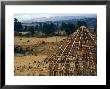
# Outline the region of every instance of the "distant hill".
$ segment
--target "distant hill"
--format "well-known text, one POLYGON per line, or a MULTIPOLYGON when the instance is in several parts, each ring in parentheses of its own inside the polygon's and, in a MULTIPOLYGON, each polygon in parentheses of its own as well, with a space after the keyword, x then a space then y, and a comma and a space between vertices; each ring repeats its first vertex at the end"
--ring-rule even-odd
POLYGON ((71 20, 78 20, 88 18, 97 18, 94 16, 54 16, 56 17, 51 17, 47 18, 47 17, 38 18, 34 18, 27 20, 25 20, 25 19, 20 22, 24 23, 29 23, 40 22, 53 21, 51 22, 58 21, 71 20))
POLYGON ((58 17, 44 18, 33 19, 26 21, 26 20, 21 22, 23 23, 21 24, 26 25, 32 25, 32 26, 37 24, 47 22, 45 23, 50 23, 51 22, 56 24, 61 25, 62 22, 70 22, 76 25, 77 25, 77 22, 80 21, 84 21, 88 24, 87 25, 91 27, 91 26, 95 27, 93 26, 97 26, 97 18, 95 17, 86 17, 82 16, 84 17, 72 16, 69 17, 67 16, 60 17, 56 16, 58 17))

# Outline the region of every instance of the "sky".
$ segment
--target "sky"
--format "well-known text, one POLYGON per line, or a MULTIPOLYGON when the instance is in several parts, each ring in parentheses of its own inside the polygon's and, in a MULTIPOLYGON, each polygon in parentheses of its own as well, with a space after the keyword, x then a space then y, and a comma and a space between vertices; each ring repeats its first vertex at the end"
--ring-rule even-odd
POLYGON ((54 14, 44 13, 17 13, 19 14, 14 14, 14 18, 16 18, 20 21, 25 20, 29 20, 35 18, 41 18, 46 17, 46 18, 58 16, 80 16, 93 17, 95 16, 96 18, 96 14, 58 14, 54 13, 56 14, 52 13, 54 14))

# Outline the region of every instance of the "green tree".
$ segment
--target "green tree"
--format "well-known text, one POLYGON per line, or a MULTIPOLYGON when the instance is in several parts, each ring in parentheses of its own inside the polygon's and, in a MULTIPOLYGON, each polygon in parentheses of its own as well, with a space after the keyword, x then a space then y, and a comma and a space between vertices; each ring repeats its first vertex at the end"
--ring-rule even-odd
POLYGON ((67 24, 64 22, 62 22, 61 26, 61 30, 64 31, 67 29, 67 24))
POLYGON ((94 26, 94 32, 97 32, 97 26, 98 25, 94 26))
POLYGON ((65 31, 67 34, 68 35, 72 34, 75 30, 75 25, 71 23, 68 23, 66 28, 65 31))
POLYGON ((70 23, 64 23, 64 21, 61 25, 61 30, 66 32, 67 35, 69 35, 75 31, 75 25, 73 23, 69 22, 70 23))
POLYGON ((28 27, 29 26, 24 26, 24 31, 27 31, 28 27))
POLYGON ((43 32, 43 23, 39 23, 38 30, 39 28, 39 31, 43 32))
POLYGON ((32 36, 34 35, 34 26, 29 26, 28 31, 30 31, 32 36))
POLYGON ((35 31, 39 31, 39 28, 37 24, 35 27, 35 31))
POLYGON ((54 34, 54 33, 56 29, 56 27, 54 23, 43 23, 42 30, 43 34, 44 32, 46 36, 50 36, 50 35, 54 34))
POLYGON ((54 23, 50 23, 49 26, 48 35, 53 35, 56 30, 56 25, 54 23))
POLYGON ((88 27, 86 22, 84 21, 78 21, 77 24, 77 28, 81 27, 79 26, 84 26, 88 27))
POLYGON ((18 31, 18 32, 23 30, 22 23, 17 20, 19 19, 15 18, 14 19, 14 31, 18 31))

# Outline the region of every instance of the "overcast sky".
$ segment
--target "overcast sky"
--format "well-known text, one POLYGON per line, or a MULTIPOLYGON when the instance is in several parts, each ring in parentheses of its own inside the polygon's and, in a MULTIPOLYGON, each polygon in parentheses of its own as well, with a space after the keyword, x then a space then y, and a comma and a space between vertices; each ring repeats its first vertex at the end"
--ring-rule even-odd
POLYGON ((79 16, 92 17, 96 17, 96 14, 58 14, 54 13, 56 14, 52 14, 40 13, 20 13, 18 14, 14 14, 14 18, 16 18, 20 21, 25 20, 31 20, 29 19, 39 18, 46 17, 46 18, 58 16, 79 16))

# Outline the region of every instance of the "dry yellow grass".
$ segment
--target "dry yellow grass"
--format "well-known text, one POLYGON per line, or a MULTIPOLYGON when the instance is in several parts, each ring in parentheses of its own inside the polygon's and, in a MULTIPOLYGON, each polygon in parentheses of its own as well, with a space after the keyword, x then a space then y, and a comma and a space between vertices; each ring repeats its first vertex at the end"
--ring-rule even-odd
POLYGON ((34 61, 38 62, 39 61, 40 62, 44 60, 47 56, 45 55, 40 55, 36 56, 30 55, 32 56, 27 56, 15 57, 14 64, 15 62, 15 66, 20 65, 24 65, 30 63, 34 61))
POLYGON ((15 57, 14 64, 14 68, 15 72, 14 75, 17 76, 38 76, 46 73, 43 72, 46 72, 42 70, 45 69, 43 67, 47 65, 43 65, 43 60, 48 56, 44 55, 39 55, 37 56, 29 56, 15 57))
POLYGON ((14 42, 15 45, 32 45, 40 43, 44 41, 47 42, 56 42, 63 41, 61 40, 68 38, 65 36, 55 36, 53 37, 44 38, 30 37, 15 37, 14 42))
POLYGON ((20 56, 15 55, 14 64, 14 75, 17 76, 41 76, 48 75, 48 64, 44 64, 46 63, 44 61, 47 56, 52 54, 58 47, 57 48, 58 44, 57 42, 64 41, 62 40, 68 38, 65 36, 55 36, 53 37, 44 38, 30 37, 31 38, 27 37, 15 37, 14 45, 18 45, 22 47, 22 46, 26 47, 25 46, 27 47, 28 46, 34 50, 32 55, 28 55, 28 54, 25 56, 22 55, 20 56), (35 46, 32 46, 36 44, 40 44, 40 45, 33 47, 35 46), (33 55, 37 54, 36 55, 36 56, 33 55), (44 42, 43 44, 41 43, 44 42), (53 42, 55 43, 52 43, 53 42))

